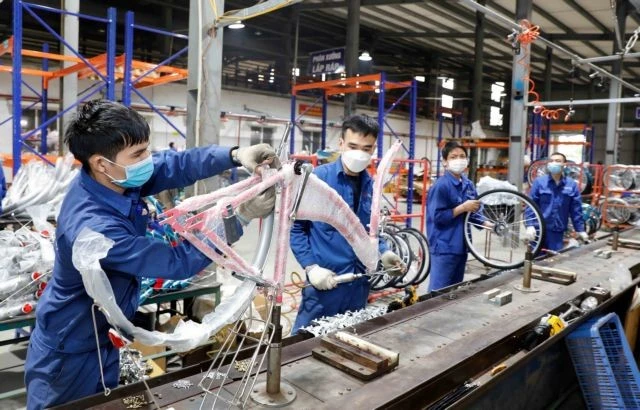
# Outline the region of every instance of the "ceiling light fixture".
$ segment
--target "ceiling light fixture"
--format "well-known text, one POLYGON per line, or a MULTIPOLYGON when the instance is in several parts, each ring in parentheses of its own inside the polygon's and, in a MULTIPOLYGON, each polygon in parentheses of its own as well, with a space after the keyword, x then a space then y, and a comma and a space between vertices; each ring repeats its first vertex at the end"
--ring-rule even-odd
POLYGON ((359 56, 359 60, 362 61, 370 61, 372 60, 372 56, 366 51, 363 51, 361 55, 359 56))
POLYGON ((417 75, 414 77, 417 82, 422 82, 423 84, 426 80, 425 76, 421 75, 417 75))
POLYGON ((238 20, 231 24, 228 26, 230 29, 241 29, 245 27, 244 23, 240 20, 238 20))

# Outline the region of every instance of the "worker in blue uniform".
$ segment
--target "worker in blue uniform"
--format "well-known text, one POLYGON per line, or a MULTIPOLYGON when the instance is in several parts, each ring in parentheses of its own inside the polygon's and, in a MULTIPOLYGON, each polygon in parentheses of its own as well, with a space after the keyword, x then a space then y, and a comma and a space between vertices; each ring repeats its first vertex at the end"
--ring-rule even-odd
POLYGON ((464 174, 468 166, 467 152, 457 141, 448 141, 442 149, 442 155, 445 172, 432 186, 428 193, 426 226, 429 246, 431 269, 428 290, 434 291, 463 281, 468 252, 468 248, 464 240, 464 222, 466 213, 471 213, 471 223, 492 227, 492 223, 484 218, 480 212, 481 204, 477 199, 477 195, 474 185, 464 174))
MULTIPOLYGON (((101 312, 93 311, 93 302, 86 292, 80 275, 72 263, 72 247, 80 231, 86 226, 114 241, 113 249, 100 262, 111 284, 119 306, 130 320, 138 307, 141 277, 156 277, 170 279, 187 279, 211 264, 211 260, 186 241, 174 247, 145 236, 149 211, 142 197, 168 189, 185 187, 239 165, 244 165, 252 171, 263 162, 278 166, 273 149, 265 144, 241 148, 228 148, 213 146, 192 149, 179 153, 168 150, 152 155, 149 151, 149 127, 143 117, 133 110, 117 103, 99 100, 85 104, 66 130, 65 140, 76 159, 82 163, 82 170, 72 183, 60 211, 56 233, 56 254, 52 277, 38 305, 36 326, 32 333, 25 365, 25 379, 28 409, 40 409, 64 403, 117 386, 119 379, 119 352, 108 340, 109 325, 101 312)), ((272 211, 275 203, 275 191, 269 190, 238 208, 237 213, 244 221, 263 216, 272 211)))
MULTIPOLYGON (((347 273, 365 273, 366 269, 346 240, 334 227, 325 223, 299 220, 294 223, 291 231, 290 242, 291 248, 299 264, 305 269, 308 281, 312 286, 305 287, 302 291, 302 298, 292 333, 296 333, 298 329, 309 325, 312 320, 325 316, 330 316, 364 308, 368 299, 369 284, 367 278, 363 277, 351 282, 338 285, 335 276, 347 273)), ((339 194, 357 215, 363 226, 367 227, 370 222, 373 180, 365 169, 370 162, 379 128, 378 123, 372 118, 365 115, 353 115, 343 122, 339 146, 342 154, 336 161, 319 167, 314 170, 315 175, 325 182, 339 194)), ((401 275, 407 269, 399 257, 380 241, 379 248, 383 268, 392 275, 401 275)))
MULTIPOLYGON (((529 196, 539 207, 546 226, 543 249, 554 251, 561 250, 564 246, 563 238, 570 218, 579 239, 585 242, 589 239, 585 227, 582 210, 582 200, 578 184, 572 179, 564 175, 564 170, 566 166, 566 155, 556 152, 551 155, 547 167, 548 174, 534 180, 530 190, 529 196)), ((539 227, 532 222, 526 228, 526 239, 533 240, 538 237, 539 227)), ((526 221, 535 221, 531 209, 525 209, 526 221)))

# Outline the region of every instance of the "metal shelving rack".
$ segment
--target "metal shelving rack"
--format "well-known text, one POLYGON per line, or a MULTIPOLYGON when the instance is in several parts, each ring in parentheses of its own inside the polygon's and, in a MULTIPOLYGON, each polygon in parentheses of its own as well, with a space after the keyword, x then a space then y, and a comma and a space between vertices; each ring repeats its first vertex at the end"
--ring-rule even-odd
POLYGON ((35 4, 19 0, 13 0, 13 36, 0 46, 0 54, 8 53, 12 54, 12 67, 0 66, 0 71, 12 73, 12 116, 4 120, 4 122, 14 119, 12 129, 12 167, 14 176, 18 171, 22 162, 22 149, 25 148, 41 159, 51 164, 51 160, 45 156, 46 146, 47 127, 88 99, 98 93, 104 91, 106 99, 115 100, 115 88, 116 8, 108 8, 106 18, 87 15, 35 4), (39 16, 42 12, 73 16, 105 25, 106 53, 90 58, 84 57, 39 16), (94 74, 99 81, 79 93, 78 100, 51 118, 47 118, 48 85, 50 81, 75 73, 88 73, 94 74), (76 57, 49 53, 47 43, 41 51, 23 49, 23 16, 24 12, 32 17, 56 39, 71 51, 76 57), (22 133, 20 120, 23 112, 22 103, 22 89, 23 85, 37 95, 37 101, 28 107, 30 108, 40 103, 42 107, 42 116, 40 125, 32 130, 22 133), (42 89, 39 94, 22 79, 25 75, 42 77, 42 89), (42 58, 42 70, 23 67, 22 57, 42 58), (42 154, 26 144, 25 140, 40 133, 42 154), (50 72, 49 60, 73 62, 76 64, 50 72))

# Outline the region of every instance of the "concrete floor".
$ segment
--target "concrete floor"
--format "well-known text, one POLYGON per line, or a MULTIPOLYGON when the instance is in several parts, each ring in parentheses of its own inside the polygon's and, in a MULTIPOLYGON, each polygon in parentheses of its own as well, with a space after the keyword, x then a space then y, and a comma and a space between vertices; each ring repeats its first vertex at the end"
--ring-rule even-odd
MULTIPOLYGON (((0 346, 0 398, 3 393, 17 389, 23 388, 24 368, 23 364, 26 354, 27 342, 14 345, 0 346)), ((259 236, 259 223, 253 223, 245 228, 245 233, 242 239, 234 245, 240 255, 246 256, 250 261, 255 251, 256 241, 259 236)), ((285 325, 284 333, 288 334, 291 325, 295 320, 300 294, 294 286, 289 286, 288 290, 294 294, 287 294, 284 305, 283 314, 285 325)), ((15 398, 0 400, 0 409, 6 410, 25 409, 25 396, 22 394, 15 398)), ((488 270, 470 256, 464 280, 473 279, 488 270)), ((286 283, 291 283, 291 272, 299 272, 304 279, 304 272, 295 259, 290 249, 286 267, 287 277, 286 283)), ((225 293, 233 293, 234 287, 237 283, 235 279, 229 278, 222 274, 218 278, 223 284, 223 298, 225 293)), ((275 246, 270 251, 265 267, 266 272, 272 272, 275 260, 275 246)), ((403 293, 399 293, 398 295, 391 295, 379 299, 373 304, 380 305, 386 305, 403 293)), ((15 335, 15 331, 0 332, 0 340, 12 339, 15 335)), ((419 294, 426 293, 428 285, 428 280, 419 287, 419 294)), ((274 232, 278 232, 276 226, 274 232)))

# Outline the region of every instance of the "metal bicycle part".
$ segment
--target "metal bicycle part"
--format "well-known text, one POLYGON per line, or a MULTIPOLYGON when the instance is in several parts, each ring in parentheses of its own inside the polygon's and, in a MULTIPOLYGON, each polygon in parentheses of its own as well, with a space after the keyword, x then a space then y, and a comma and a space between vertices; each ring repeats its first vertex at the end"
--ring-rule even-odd
POLYGON ((534 255, 541 249, 544 239, 545 224, 540 211, 536 204, 523 194, 518 192, 504 189, 486 191, 477 198, 481 203, 481 209, 474 213, 467 213, 465 217, 464 239, 471 253, 483 264, 500 269, 511 269, 523 266, 528 245, 531 246, 534 255), (534 238, 527 238, 526 231, 528 226, 533 226, 536 232, 534 238), (484 220, 493 224, 493 228, 489 228, 483 225, 484 220))
POLYGON ((628 222, 631 217, 631 211, 627 202, 627 201, 621 198, 610 197, 606 198, 602 205, 602 216, 603 220, 610 224, 623 224, 628 222))
POLYGON ((636 175, 633 170, 629 169, 625 166, 619 165, 621 166, 608 167, 604 175, 603 180, 606 187, 610 190, 630 190, 635 184, 636 175))
MULTIPOLYGON (((398 278, 388 274, 380 275, 370 278, 370 289, 375 291, 382 290, 390 286, 398 280, 398 278)), ((402 253, 404 246, 405 248, 407 244, 401 245, 397 238, 382 232, 379 237, 386 242, 390 250, 394 252, 404 261, 405 259, 402 253)))
POLYGON ((425 277, 424 271, 429 269, 429 260, 428 249, 425 248, 426 241, 424 242, 420 239, 421 233, 413 228, 408 228, 400 231, 396 235, 408 244, 408 249, 411 255, 411 261, 408 267, 407 272, 400 280, 393 284, 393 287, 398 289, 417 284, 417 282, 420 278, 425 277))

